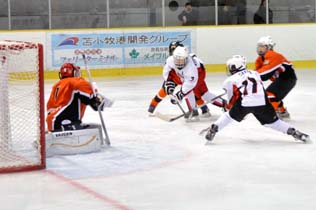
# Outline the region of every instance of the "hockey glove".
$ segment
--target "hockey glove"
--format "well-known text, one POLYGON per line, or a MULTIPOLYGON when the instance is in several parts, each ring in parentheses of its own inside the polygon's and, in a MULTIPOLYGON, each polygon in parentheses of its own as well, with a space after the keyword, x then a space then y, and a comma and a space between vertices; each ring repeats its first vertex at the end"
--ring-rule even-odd
POLYGON ((222 99, 222 106, 223 104, 222 108, 223 112, 226 112, 228 110, 227 107, 227 101, 224 99, 222 99))
POLYGON ((184 95, 182 91, 181 90, 174 95, 170 95, 171 99, 170 100, 171 103, 175 105, 177 104, 183 99, 184 95))
POLYGON ((97 93, 96 97, 93 98, 93 102, 92 102, 91 106, 96 112, 98 109, 101 105, 100 110, 103 111, 105 107, 111 107, 113 105, 114 101, 110 100, 112 99, 107 98, 102 95, 98 93, 97 93))
POLYGON ((100 103, 98 109, 99 107, 102 112, 104 109, 104 108, 109 107, 111 107, 112 106, 114 102, 113 100, 106 97, 102 96, 102 101, 100 103))
POLYGON ((99 106, 103 100, 104 99, 102 95, 98 94, 94 97, 93 97, 90 103, 90 104, 94 111, 97 111, 99 106))
POLYGON ((179 101, 180 101, 184 98, 184 94, 181 90, 179 91, 175 94, 175 95, 178 100, 179 101))
POLYGON ((172 81, 167 81, 164 83, 164 87, 167 94, 169 95, 173 94, 174 90, 175 90, 176 84, 172 81))
POLYGON ((178 104, 178 101, 176 97, 175 96, 171 98, 170 101, 171 103, 175 105, 178 104))

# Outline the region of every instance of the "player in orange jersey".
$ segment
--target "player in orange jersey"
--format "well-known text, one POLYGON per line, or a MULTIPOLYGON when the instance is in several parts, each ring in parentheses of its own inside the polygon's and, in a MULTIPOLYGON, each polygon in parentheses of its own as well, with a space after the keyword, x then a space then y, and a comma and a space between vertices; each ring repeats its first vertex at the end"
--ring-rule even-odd
POLYGON ((273 50, 275 44, 270 36, 265 36, 260 38, 257 44, 257 52, 259 56, 256 60, 255 65, 256 70, 258 71, 263 81, 269 80, 273 81, 266 89, 270 103, 271 103, 280 118, 289 118, 289 114, 287 110, 284 106, 282 101, 286 96, 294 87, 296 83, 297 79, 295 71, 291 62, 290 62, 281 54, 273 50))
POLYGON ((81 123, 81 119, 83 118, 85 111, 87 105, 90 105, 96 112, 99 106, 104 99, 103 97, 98 94, 94 95, 92 87, 90 83, 80 76, 80 68, 71 63, 66 63, 61 66, 59 72, 59 76, 60 80, 52 87, 51 95, 47 103, 47 110, 48 114, 46 119, 47 125, 49 131, 74 130, 80 129, 85 127, 81 123))

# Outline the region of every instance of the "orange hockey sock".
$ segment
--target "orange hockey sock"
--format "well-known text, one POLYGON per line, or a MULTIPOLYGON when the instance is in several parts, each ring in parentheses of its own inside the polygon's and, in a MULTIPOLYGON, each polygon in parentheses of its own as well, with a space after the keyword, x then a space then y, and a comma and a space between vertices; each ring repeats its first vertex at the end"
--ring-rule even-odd
POLYGON ((201 98, 196 100, 196 104, 199 106, 205 103, 204 102, 201 98))
POLYGON ((155 106, 157 106, 160 101, 164 98, 165 98, 167 94, 166 93, 164 89, 165 88, 161 88, 158 92, 156 96, 152 99, 150 105, 155 106))

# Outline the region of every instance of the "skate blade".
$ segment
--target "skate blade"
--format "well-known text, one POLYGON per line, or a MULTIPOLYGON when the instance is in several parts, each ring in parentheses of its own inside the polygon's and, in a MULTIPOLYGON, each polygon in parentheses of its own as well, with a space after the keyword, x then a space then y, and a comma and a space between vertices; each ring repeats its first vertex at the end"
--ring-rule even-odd
POLYGON ((206 146, 211 145, 212 145, 212 141, 208 140, 205 142, 205 144, 206 146))
POLYGON ((150 117, 154 117, 157 116, 153 113, 148 113, 148 116, 150 117))
POLYGON ((210 118, 212 115, 209 113, 204 113, 206 114, 202 114, 201 117, 202 118, 210 118))
POLYGON ((200 118, 198 117, 192 117, 194 118, 190 118, 185 120, 187 123, 196 122, 200 121, 200 118))
POLYGON ((295 138, 295 141, 299 141, 304 143, 307 144, 312 144, 313 142, 310 138, 309 136, 304 136, 303 138, 299 139, 300 138, 295 138))
POLYGON ((304 143, 307 144, 312 144, 313 142, 310 138, 309 136, 304 139, 303 140, 304 143))
POLYGON ((281 114, 283 113, 277 113, 278 118, 282 120, 288 120, 292 119, 290 118, 290 114, 288 113, 281 114))
POLYGON ((204 129, 199 132, 199 135, 203 135, 211 128, 209 127, 208 127, 204 129))

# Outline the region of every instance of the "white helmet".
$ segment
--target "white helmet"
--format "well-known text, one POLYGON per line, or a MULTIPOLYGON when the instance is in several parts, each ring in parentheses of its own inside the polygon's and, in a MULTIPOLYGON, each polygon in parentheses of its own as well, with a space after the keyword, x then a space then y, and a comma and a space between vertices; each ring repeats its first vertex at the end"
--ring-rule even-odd
POLYGON ((180 46, 176 47, 176 48, 173 53, 174 63, 176 67, 180 70, 186 65, 188 56, 188 53, 186 48, 181 46, 180 46))
POLYGON ((260 38, 257 43, 258 47, 260 45, 264 45, 268 46, 268 49, 273 49, 273 48, 276 44, 272 39, 270 36, 264 36, 260 38))
POLYGON ((228 59, 227 63, 226 61, 227 71, 232 75, 238 72, 246 69, 246 60, 244 56, 238 55, 234 55, 232 58, 228 59))
POLYGON ((232 58, 236 58, 241 60, 246 67, 247 60, 246 62, 246 58, 242 55, 233 55, 232 58))

